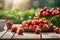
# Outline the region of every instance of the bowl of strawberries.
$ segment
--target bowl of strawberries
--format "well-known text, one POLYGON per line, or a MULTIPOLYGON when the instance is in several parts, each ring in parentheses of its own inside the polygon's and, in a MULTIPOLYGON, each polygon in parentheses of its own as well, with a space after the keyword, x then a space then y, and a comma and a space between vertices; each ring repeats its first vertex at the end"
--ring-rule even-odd
POLYGON ((9 20, 9 21, 6 22, 7 29, 11 29, 11 28, 13 24, 13 22, 9 20))
POLYGON ((36 31, 34 30, 38 28, 43 32, 52 32, 54 28, 52 22, 51 24, 48 20, 44 20, 37 18, 39 17, 35 17, 33 20, 26 21, 22 22, 22 23, 21 27, 24 28, 25 33, 26 32, 33 32, 36 31))

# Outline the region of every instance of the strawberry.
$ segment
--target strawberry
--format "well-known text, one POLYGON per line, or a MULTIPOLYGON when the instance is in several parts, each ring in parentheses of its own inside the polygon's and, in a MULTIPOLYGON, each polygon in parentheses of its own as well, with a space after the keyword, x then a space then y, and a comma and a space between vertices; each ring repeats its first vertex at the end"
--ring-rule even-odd
POLYGON ((51 10, 50 8, 50 13, 52 13, 55 9, 53 7, 51 10))
POLYGON ((46 10, 46 12, 50 13, 50 10, 46 10))
POLYGON ((17 30, 17 26, 13 26, 11 29, 11 32, 16 32, 17 30))
POLYGON ((56 11, 55 9, 52 13, 52 16, 55 16, 56 15, 56 11))
POLYGON ((57 26, 54 30, 54 32, 59 33, 59 28, 57 26))
POLYGON ((38 25, 39 24, 39 20, 33 20, 32 23, 34 25, 38 25))
POLYGON ((36 30, 35 28, 35 33, 38 34, 42 33, 41 32, 41 30, 37 28, 36 30))
POLYGON ((43 28, 43 23, 41 23, 39 24, 40 28, 43 28))
POLYGON ((60 8, 56 8, 58 9, 56 10, 60 12, 60 8))
POLYGON ((44 9, 42 9, 41 8, 40 13, 43 13, 44 9))
POLYGON ((48 24, 48 20, 45 20, 44 23, 47 24, 48 24))
POLYGON ((18 34, 23 34, 24 31, 23 28, 19 28, 17 31, 18 34))
POLYGON ((37 27, 37 25, 34 25, 33 28, 36 29, 37 27))
POLYGON ((39 24, 39 20, 33 20, 35 21, 35 25, 38 25, 39 24))
POLYGON ((45 14, 46 17, 49 17, 50 15, 49 11, 48 13, 47 11, 45 14))
POLYGON ((45 29, 49 26, 46 24, 45 24, 43 25, 43 29, 45 29))
POLYGON ((12 25, 14 23, 10 21, 7 21, 6 24, 8 25, 12 25))
POLYGON ((28 27, 28 22, 24 21, 23 23, 22 21, 22 26, 20 27, 28 27))
POLYGON ((46 7, 44 7, 43 10, 45 11, 49 8, 46 7))
POLYGON ((30 24, 29 29, 32 29, 34 27, 31 25, 30 24))
POLYGON ((38 13, 38 17, 41 18, 42 17, 42 13, 38 13))
POLYGON ((39 24, 44 22, 40 19, 39 22, 39 24))
POLYGON ((44 10, 42 8, 38 14, 38 17, 41 18, 42 16, 42 14, 44 10))
POLYGON ((21 26, 22 28, 26 26, 22 24, 21 26))
POLYGON ((28 24, 22 24, 21 28, 22 27, 28 27, 28 24))
POLYGON ((34 20, 39 20, 39 18, 35 17, 34 20))
POLYGON ((60 14, 58 13, 60 12, 56 10, 56 15, 60 14))
POLYGON ((32 20, 28 21, 28 26, 31 25, 32 25, 32 20))
POLYGON ((25 21, 21 23, 23 24, 21 25, 25 25, 29 23, 25 21))
POLYGON ((42 14, 42 16, 45 16, 46 11, 45 10, 42 14))
POLYGON ((31 23, 31 25, 35 25, 35 20, 32 20, 31 23))
POLYGON ((49 28, 53 28, 53 24, 49 24, 49 28))

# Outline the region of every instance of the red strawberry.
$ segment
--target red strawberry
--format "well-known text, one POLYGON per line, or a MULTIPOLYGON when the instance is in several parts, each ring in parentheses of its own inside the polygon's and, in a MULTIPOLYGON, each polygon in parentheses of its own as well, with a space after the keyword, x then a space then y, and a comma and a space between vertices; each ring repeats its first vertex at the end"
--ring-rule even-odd
POLYGON ((50 10, 46 10, 46 12, 50 13, 50 10))
POLYGON ((43 28, 43 24, 41 23, 39 24, 40 28, 43 28))
POLYGON ((31 25, 35 25, 35 21, 33 19, 31 22, 31 25))
POLYGON ((10 21, 7 21, 6 24, 8 25, 12 25, 14 23, 10 21))
POLYGON ((49 8, 46 7, 44 7, 43 10, 45 11, 49 8))
POLYGON ((35 17, 34 20, 39 20, 39 18, 35 17))
POLYGON ((38 27, 36 26, 35 24, 33 27, 34 29, 38 27))
POLYGON ((60 14, 58 13, 60 12, 56 10, 56 15, 60 14))
POLYGON ((55 16, 56 14, 56 10, 52 12, 52 16, 55 16))
POLYGON ((31 25, 30 24, 29 29, 32 29, 34 27, 31 25))
POLYGON ((45 24, 43 25, 43 29, 45 29, 49 26, 46 24, 45 24))
POLYGON ((38 13, 38 17, 41 18, 42 17, 42 13, 38 13))
POLYGON ((18 34, 23 34, 24 31, 23 28, 19 28, 17 31, 18 34))
POLYGON ((44 22, 40 19, 39 22, 39 24, 44 22))
POLYGON ((42 14, 42 16, 45 16, 46 11, 45 10, 42 14))
POLYGON ((53 28, 53 24, 49 24, 49 28, 53 28))
POLYGON ((44 23, 47 24, 48 24, 48 20, 45 20, 44 23))
POLYGON ((59 33, 59 28, 57 26, 54 30, 54 32, 59 33))
POLYGON ((28 24, 22 24, 21 28, 22 27, 28 27, 28 24))
POLYGON ((17 30, 17 26, 13 26, 11 29, 11 32, 16 32, 17 30))
POLYGON ((53 7, 51 10, 50 8, 50 13, 52 13, 55 9, 53 7))
POLYGON ((36 30, 35 28, 35 33, 38 34, 42 33, 41 32, 41 30, 37 28, 36 30))
POLYGON ((42 14, 44 10, 42 8, 38 14, 39 18, 43 17, 42 16, 42 14))
POLYGON ((40 13, 43 13, 44 9, 42 9, 41 8, 40 13))
POLYGON ((25 21, 23 22, 21 23, 23 24, 27 24, 27 22, 25 21))
POLYGON ((49 17, 50 15, 49 11, 48 13, 47 11, 45 14, 46 17, 49 17))
POLYGON ((57 9, 60 13, 60 8, 58 8, 57 9))
POLYGON ((26 24, 24 25, 22 25, 21 28, 28 28, 28 25, 26 24))
POLYGON ((34 20, 36 25, 40 24, 39 23, 39 20, 34 20))
POLYGON ((31 25, 32 25, 32 21, 30 21, 32 20, 28 21, 28 26, 31 25))
POLYGON ((39 20, 33 20, 32 23, 34 25, 38 25, 39 24, 39 20))

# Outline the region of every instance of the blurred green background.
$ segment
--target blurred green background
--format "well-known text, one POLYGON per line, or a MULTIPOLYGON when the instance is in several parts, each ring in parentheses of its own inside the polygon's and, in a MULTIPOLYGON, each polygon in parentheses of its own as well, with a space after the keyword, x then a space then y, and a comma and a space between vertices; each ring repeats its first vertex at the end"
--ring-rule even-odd
POLYGON ((14 9, 6 10, 0 10, 0 19, 4 19, 13 21, 15 23, 19 23, 17 24, 22 23, 22 21, 30 20, 34 18, 35 14, 36 11, 37 13, 40 9, 39 7, 38 9, 34 9, 26 10, 22 11, 18 9, 14 9))
MULTIPOLYGON (((31 7, 30 9, 22 10, 21 12, 21 9, 16 9, 18 8, 6 10, 2 8, 3 6, 2 7, 3 3, 2 5, 0 3, 0 19, 12 20, 14 23, 22 23, 22 21, 28 20, 32 20, 36 14, 34 13, 38 13, 36 12, 40 11, 40 9, 44 7, 48 7, 49 9, 52 8, 56 8, 60 7, 60 0, 29 0, 32 2, 30 2, 32 6, 31 7)), ((1 1, 1 3, 2 3, 2 2, 1 1)))

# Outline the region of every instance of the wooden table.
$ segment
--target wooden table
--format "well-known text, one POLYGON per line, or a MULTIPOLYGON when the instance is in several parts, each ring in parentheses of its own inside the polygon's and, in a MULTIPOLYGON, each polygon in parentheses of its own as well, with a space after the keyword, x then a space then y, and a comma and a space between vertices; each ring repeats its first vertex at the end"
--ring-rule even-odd
MULTIPOLYGON (((0 40, 2 39, 5 40, 60 40, 60 34, 55 34, 57 33, 52 32, 48 33, 50 32, 44 33, 37 34, 33 33, 30 33, 24 32, 23 35, 18 35, 17 33, 13 33, 9 30, 8 30, 4 29, 6 30, 0 31, 0 40)), ((19 25, 17 24, 17 26, 21 26, 19 25)))

